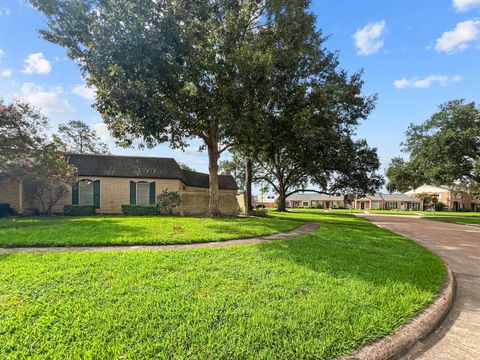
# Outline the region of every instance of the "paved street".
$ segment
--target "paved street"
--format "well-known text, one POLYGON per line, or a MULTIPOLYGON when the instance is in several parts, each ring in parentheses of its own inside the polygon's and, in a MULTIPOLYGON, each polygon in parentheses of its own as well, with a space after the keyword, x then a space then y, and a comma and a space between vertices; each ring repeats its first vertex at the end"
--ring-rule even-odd
POLYGON ((372 221, 381 227, 387 228, 417 241, 435 252, 443 258, 454 273, 458 283, 457 298, 454 306, 448 316, 437 330, 421 342, 409 353, 405 355, 402 359, 469 360, 480 360, 480 227, 443 223, 410 216, 374 215, 359 215, 359 216, 372 221))

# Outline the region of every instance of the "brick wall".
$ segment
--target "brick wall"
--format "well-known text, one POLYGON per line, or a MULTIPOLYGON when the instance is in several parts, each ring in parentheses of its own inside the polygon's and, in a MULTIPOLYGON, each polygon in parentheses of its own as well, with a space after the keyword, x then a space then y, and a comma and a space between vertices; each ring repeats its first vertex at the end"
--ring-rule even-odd
POLYGON ((20 204, 19 203, 19 181, 10 181, 6 182, 0 182, 0 203, 9 203, 11 208, 18 212, 20 204))

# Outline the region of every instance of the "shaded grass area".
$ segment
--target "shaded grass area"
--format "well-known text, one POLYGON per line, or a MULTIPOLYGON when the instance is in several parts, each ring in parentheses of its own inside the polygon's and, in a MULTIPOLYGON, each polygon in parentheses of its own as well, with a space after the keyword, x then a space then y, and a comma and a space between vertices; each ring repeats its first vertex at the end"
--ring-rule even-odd
POLYGON ((187 243, 193 243, 252 237, 291 230, 299 226, 298 222, 279 219, 255 218, 223 218, 217 219, 186 217, 149 216, 136 217, 114 216, 63 217, 44 217, 0 219, 0 247, 37 246, 74 246, 107 245, 162 244, 187 243))
POLYGON ((320 221, 322 225, 316 233, 298 238, 255 245, 241 245, 233 247, 160 252, 18 253, 0 256, 0 358, 40 358, 57 359, 72 358, 121 359, 158 358, 227 359, 290 359, 309 358, 324 359, 351 352, 362 343, 392 332, 432 301, 441 288, 445 272, 443 264, 435 255, 415 243, 363 220, 345 215, 271 212, 276 219, 320 221))

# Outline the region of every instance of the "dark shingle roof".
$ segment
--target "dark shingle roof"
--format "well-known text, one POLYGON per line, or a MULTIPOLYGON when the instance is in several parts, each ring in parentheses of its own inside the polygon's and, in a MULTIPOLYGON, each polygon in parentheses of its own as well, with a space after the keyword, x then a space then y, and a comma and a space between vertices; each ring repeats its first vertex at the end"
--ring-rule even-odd
MULTIPOLYGON (((178 179, 188 186, 209 188, 209 175, 202 173, 191 171, 181 169, 177 162, 172 158, 141 157, 127 156, 84 154, 68 154, 68 160, 78 169, 78 175, 83 176, 113 177, 134 178, 169 179, 178 179)), ((238 189, 233 177, 225 175, 219 175, 219 188, 226 190, 236 190, 238 189)))

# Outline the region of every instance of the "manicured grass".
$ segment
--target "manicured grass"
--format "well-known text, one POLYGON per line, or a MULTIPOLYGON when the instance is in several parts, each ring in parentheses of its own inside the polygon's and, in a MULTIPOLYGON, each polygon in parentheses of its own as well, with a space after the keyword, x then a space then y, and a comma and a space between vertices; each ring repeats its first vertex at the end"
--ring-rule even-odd
POLYGON ((440 290, 445 274, 443 263, 432 253, 413 242, 353 216, 304 213, 270 213, 273 218, 288 220, 314 219, 322 224, 316 233, 293 239, 253 245, 176 251, 21 253, 0 255, 0 358, 83 359, 294 359, 307 358, 324 359, 351 352, 361 344, 392 332, 424 308, 440 290))
POLYGON ((460 212, 446 211, 436 212, 434 213, 430 211, 431 212, 422 212, 422 215, 429 216, 446 216, 465 217, 480 217, 480 212, 460 212))
POLYGON ((358 213, 362 213, 363 211, 356 209, 332 209, 326 210, 322 209, 310 208, 297 208, 293 209, 289 209, 289 211, 296 212, 302 212, 323 213, 336 213, 343 214, 358 213))
POLYGON ((368 213, 373 214, 378 214, 397 215, 411 215, 415 216, 422 215, 422 212, 418 211, 412 211, 392 210, 368 210, 368 213))
POLYGON ((451 223, 466 224, 480 224, 480 217, 476 217, 472 216, 471 217, 451 216, 434 216, 436 217, 430 216, 432 217, 426 217, 426 219, 431 220, 445 222, 451 223))
POLYGON ((37 246, 69 246, 108 245, 157 244, 192 243, 224 240, 235 238, 245 238, 276 233, 293 229, 299 226, 298 222, 287 220, 260 218, 223 218, 219 219, 157 216, 141 217, 110 216, 68 217, 44 217, 0 219, 0 247, 37 246))

